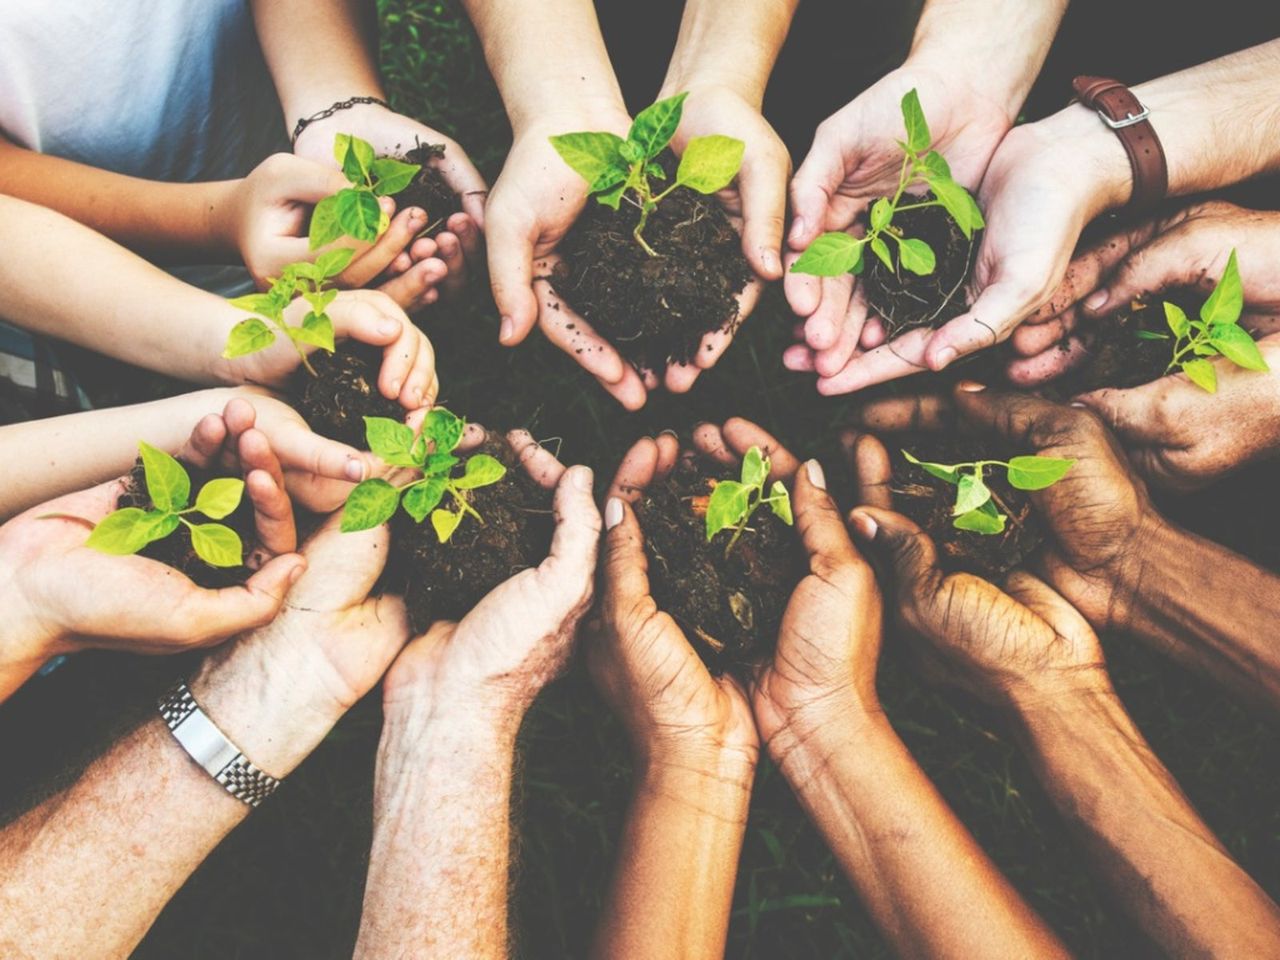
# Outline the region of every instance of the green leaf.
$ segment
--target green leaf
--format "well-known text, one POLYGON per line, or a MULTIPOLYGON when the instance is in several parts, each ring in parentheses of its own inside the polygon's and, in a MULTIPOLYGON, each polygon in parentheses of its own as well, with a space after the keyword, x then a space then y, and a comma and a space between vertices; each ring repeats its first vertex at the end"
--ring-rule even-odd
POLYGON ((1164 333, 1144 330, 1137 330, 1134 335, 1139 339, 1148 340, 1170 340, 1169 335, 1164 333))
POLYGON ((407 188, 422 169, 420 165, 407 163, 388 157, 382 157, 374 160, 370 166, 370 170, 375 182, 373 190, 376 196, 392 196, 407 188))
POLYGON ((879 231, 890 223, 894 210, 892 203, 889 199, 883 197, 876 200, 870 211, 870 225, 873 230, 879 231))
POLYGON ((780 480, 775 480, 770 490, 769 508, 787 525, 793 525, 794 521, 791 504, 788 492, 784 484, 780 480))
POLYGON ((951 216, 966 238, 971 238, 975 230, 985 227, 985 220, 976 202, 967 190, 949 178, 928 175, 925 179, 939 201, 951 216))
POLYGON ((230 359, 254 353, 266 348, 274 342, 275 334, 264 321, 256 317, 252 317, 236 324, 230 332, 222 355, 223 359, 230 359))
POLYGON ((993 501, 988 500, 982 507, 956 517, 953 522, 953 526, 958 529, 988 535, 999 534, 1004 531, 1007 518, 998 510, 993 501))
POLYGON ((1186 336, 1190 328, 1190 322, 1185 313, 1180 307, 1172 303, 1164 302, 1163 307, 1167 325, 1174 335, 1179 338, 1186 336))
POLYGON ((1206 324, 1237 323, 1243 308, 1243 291, 1236 258, 1236 251, 1233 249, 1222 277, 1212 293, 1201 309, 1200 317, 1206 324))
POLYGON ((619 151, 621 157, 628 165, 632 165, 646 159, 642 147, 633 141, 627 140, 620 146, 619 151))
POLYGON ((598 176, 595 181, 590 184, 589 193, 596 194, 610 192, 617 186, 622 185, 624 190, 628 174, 627 170, 617 167, 609 167, 598 176))
POLYGON ((1030 491, 1045 489, 1062 479, 1075 463, 1075 459, 1069 459, 1040 456, 1018 456, 1011 459, 1008 464, 1007 478, 1011 486, 1021 490, 1030 491))
POLYGON ((1263 372, 1270 369, 1250 334, 1236 323, 1220 323, 1211 325, 1209 330, 1210 338, 1209 342, 1223 356, 1238 366, 1248 370, 1263 372))
POLYGON ((195 510, 212 520, 222 519, 231 514, 240 504, 244 489, 244 481, 236 478, 216 478, 207 482, 200 490, 194 506, 195 510))
POLYGON ((270 317, 275 312, 278 302, 277 298, 268 293, 254 293, 233 298, 228 301, 230 305, 240 310, 255 314, 259 314, 270 317))
POLYGON ((462 521, 465 515, 462 510, 454 511, 438 509, 431 514, 433 527, 437 535, 439 542, 443 544, 448 542, 462 521))
POLYGON ((309 228, 309 249, 315 250, 336 240, 344 234, 338 215, 338 194, 322 199, 314 208, 309 228))
POLYGON ((346 246, 322 253, 316 260, 314 265, 319 275, 318 279, 326 279, 336 276, 347 268, 354 256, 355 250, 346 246))
POLYGON ((490 485, 499 481, 507 472, 506 467, 494 457, 486 454, 478 454, 468 458, 463 476, 453 481, 453 486, 458 489, 471 489, 490 485))
POLYGON ((922 166, 926 176, 931 176, 948 180, 952 179, 951 171, 948 163, 941 153, 935 150, 930 150, 922 159, 922 166))
POLYGON ((870 247, 875 254, 890 271, 895 271, 891 254, 883 239, 879 236, 872 236, 870 240, 870 247))
POLYGON ((625 180, 619 182, 614 188, 607 190, 596 195, 597 201, 601 204, 616 210, 619 208, 621 199, 625 191, 627 185, 625 180))
POLYGON ((318 315, 324 314, 329 306, 337 296, 338 291, 333 289, 315 292, 309 291, 303 291, 303 297, 310 306, 312 311, 318 315))
POLYGON ((290 336, 295 342, 312 345, 331 353, 335 350, 334 331, 330 318, 324 314, 318 315, 313 312, 308 312, 301 327, 293 327, 287 328, 290 336))
POLYGON ((747 512, 750 493, 749 489, 741 483, 725 479, 716 484, 709 499, 705 521, 708 542, 719 532, 740 522, 747 512))
POLYGON ((655 157, 667 146, 678 127, 682 114, 682 107, 688 93, 680 93, 672 97, 656 102, 643 110, 637 115, 626 138, 640 147, 646 160, 655 157))
POLYGON ((417 523, 421 523, 432 510, 439 505, 448 486, 446 477, 429 477, 405 491, 402 500, 404 508, 417 523))
POLYGON ((384 480, 375 478, 361 482, 350 493, 344 506, 340 530, 345 533, 371 529, 388 521, 394 514, 400 498, 399 491, 391 484, 384 480))
POLYGON ((959 516, 975 510, 992 499, 991 491, 978 471, 973 473, 963 473, 959 475, 957 499, 953 509, 953 516, 959 516))
POLYGON ((625 171, 626 165, 622 158, 620 149, 624 141, 615 134, 604 132, 579 132, 550 137, 550 142, 564 161, 589 184, 594 184, 607 169, 618 167, 625 171))
POLYGON ((384 215, 376 197, 370 191, 345 189, 336 194, 338 221, 344 233, 358 240, 371 243, 378 239, 384 215))
POLYGON ((651 178, 664 181, 667 179, 667 172, 661 165, 655 162, 648 162, 645 166, 645 174, 651 178))
POLYGON ((423 468, 425 476, 446 476, 460 461, 459 457, 449 454, 444 454, 432 453, 426 457, 423 468))
POLYGON ((744 141, 721 135, 712 135, 691 139, 681 158, 676 177, 676 182, 705 194, 711 194, 726 187, 731 183, 741 167, 745 146, 744 141))
POLYGON ((339 133, 335 139, 335 157, 342 166, 344 174, 352 183, 361 184, 366 182, 375 157, 375 151, 370 143, 352 135, 339 133))
POLYGON ((426 438, 434 443, 434 453, 450 453, 458 444, 465 428, 465 422, 444 407, 436 407, 427 414, 424 421, 422 433, 426 438))
POLYGON ((770 466, 759 447, 753 446, 747 452, 743 460, 741 470, 741 483, 747 487, 762 488, 767 478, 770 466))
POLYGON ((190 496, 190 480, 186 471, 177 460, 167 453, 141 441, 139 445, 148 494, 153 504, 158 510, 175 513, 187 507, 190 496))
POLYGON ((929 462, 925 462, 918 459, 907 450, 901 450, 903 457, 909 462, 920 467, 933 476, 952 484, 958 484, 960 476, 958 467, 929 462))
POLYGON ((179 522, 173 514, 145 511, 134 506, 115 511, 104 518, 94 527, 87 540, 85 546, 110 555, 128 555, 135 554, 149 543, 163 538, 173 531, 179 522))
POLYGON ((934 271, 936 264, 936 258, 933 250, 925 241, 914 238, 900 239, 899 248, 900 260, 904 268, 918 275, 929 275, 934 271))
POLYGON ((391 418, 364 416, 366 442, 370 451, 387 463, 395 466, 416 467, 421 465, 421 460, 413 456, 414 431, 406 425, 391 418))
POLYGON ((240 537, 233 529, 218 523, 192 524, 189 529, 193 548, 198 556, 210 566, 226 568, 241 566, 243 562, 243 545, 240 537))
POLYGON ((1217 385, 1216 371, 1211 363, 1204 359, 1191 359, 1182 363, 1181 369, 1193 383, 1210 393, 1216 393, 1217 385))
POLYGON ((854 238, 843 232, 828 232, 816 238, 790 268, 792 272, 809 275, 835 277, 852 271, 861 257, 863 241, 854 238))
POLYGON ((907 145, 912 152, 918 154, 928 150, 932 140, 925 116, 918 95, 917 90, 913 88, 904 95, 901 102, 901 108, 907 136, 907 145))

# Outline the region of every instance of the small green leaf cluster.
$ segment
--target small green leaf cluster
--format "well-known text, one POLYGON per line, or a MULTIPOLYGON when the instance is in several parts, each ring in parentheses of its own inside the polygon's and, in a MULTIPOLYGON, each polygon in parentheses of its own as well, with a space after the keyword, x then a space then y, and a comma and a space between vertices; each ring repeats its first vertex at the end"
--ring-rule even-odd
POLYGON ((906 237, 893 221, 896 214, 904 211, 937 206, 943 206, 967 239, 986 225, 981 211, 968 191, 952 178, 948 163, 938 151, 930 149, 932 138, 916 90, 912 88, 902 99, 901 106, 907 138, 905 142, 897 141, 904 154, 897 190, 892 198, 880 197, 871 207, 864 236, 856 238, 842 232, 829 232, 818 237, 792 266, 792 272, 821 276, 837 276, 850 272, 861 275, 865 264, 864 251, 869 247, 888 269, 896 273, 892 249, 885 238, 896 244, 900 267, 918 275, 930 275, 936 267, 936 254, 924 240, 906 237), (906 192, 912 185, 925 185, 933 192, 934 199, 903 203, 906 192))
POLYGON ((271 345, 277 337, 268 322, 290 339, 307 369, 313 376, 317 373, 309 362, 304 346, 311 345, 332 353, 335 348, 333 323, 325 311, 338 293, 328 285, 330 281, 347 267, 355 251, 348 248, 338 248, 320 255, 314 263, 303 262, 286 265, 280 278, 274 279, 266 292, 250 294, 232 299, 231 305, 256 315, 237 324, 231 330, 222 357, 231 359, 257 352, 271 345), (284 312, 298 295, 311 307, 300 326, 294 328, 284 321, 284 312))
POLYGON ((602 204, 616 210, 624 198, 640 209, 640 218, 634 230, 635 239, 650 256, 658 256, 642 235, 648 218, 662 200, 678 187, 684 186, 704 194, 713 194, 731 183, 741 167, 745 146, 741 140, 721 135, 704 136, 691 139, 680 159, 674 182, 663 191, 655 193, 652 180, 667 180, 666 171, 655 160, 669 144, 679 125, 687 92, 651 104, 637 115, 625 140, 610 132, 582 132, 553 136, 550 141, 564 161, 590 185, 590 192, 602 204))
POLYGON ((111 555, 133 555, 149 544, 166 538, 181 525, 188 527, 194 551, 205 563, 215 567, 237 567, 243 563, 243 546, 239 535, 231 528, 219 523, 194 523, 186 518, 196 512, 213 521, 228 517, 239 505, 244 491, 244 481, 233 478, 217 478, 209 481, 200 490, 193 505, 189 505, 191 490, 190 476, 174 457, 142 441, 139 445, 151 510, 129 507, 114 511, 96 525, 87 540, 86 546, 111 555))
POLYGON ((341 523, 342 532, 351 532, 370 529, 388 521, 400 505, 420 524, 430 512, 434 529, 441 543, 447 543, 467 513, 483 524, 483 519, 468 501, 467 491, 497 483, 506 475, 506 468, 498 459, 486 454, 473 455, 464 461, 453 454, 463 435, 465 422, 444 408, 435 408, 426 415, 421 432, 417 435, 406 425, 387 418, 365 417, 366 437, 370 450, 390 465, 421 470, 422 476, 398 487, 380 478, 366 480, 356 486, 346 501, 341 523), (447 494, 452 498, 453 509, 439 506, 447 494))
POLYGON ((760 448, 752 446, 744 457, 739 481, 725 480, 716 483, 708 500, 705 520, 707 542, 711 541, 717 533, 732 528, 734 532, 724 552, 728 554, 746 528, 751 516, 759 506, 765 505, 786 524, 791 525, 793 520, 790 498, 787 489, 781 481, 775 480, 766 496, 764 490, 771 464, 760 448))
POLYGON ((920 467, 928 473, 957 487, 957 497, 952 513, 954 526, 958 529, 983 534, 998 534, 1004 531, 1008 517, 999 509, 998 499, 985 482, 984 475, 987 467, 1005 468, 1008 483, 1014 488, 1026 491, 1042 490, 1061 480, 1074 464, 1076 460, 1041 456, 1017 456, 1008 461, 981 461, 948 465, 921 461, 903 449, 903 456, 907 461, 920 467))
POLYGON ((309 243, 313 251, 345 235, 371 244, 388 228, 389 218, 378 203, 378 197, 395 195, 410 185, 421 170, 421 166, 386 157, 377 158, 371 144, 355 136, 340 133, 335 137, 334 155, 351 185, 324 199, 315 206, 310 224, 309 243))
POLYGON ((1269 367, 1252 337, 1239 323, 1243 307, 1243 289, 1234 248, 1222 277, 1212 293, 1201 308, 1198 319, 1190 319, 1178 305, 1168 302, 1163 303, 1166 320, 1172 335, 1154 331, 1139 331, 1137 335, 1145 339, 1174 340, 1173 357, 1165 372, 1170 373, 1180 369, 1195 384, 1210 393, 1216 393, 1217 381, 1215 369, 1208 357, 1222 356, 1241 368, 1262 372, 1268 371, 1269 367))

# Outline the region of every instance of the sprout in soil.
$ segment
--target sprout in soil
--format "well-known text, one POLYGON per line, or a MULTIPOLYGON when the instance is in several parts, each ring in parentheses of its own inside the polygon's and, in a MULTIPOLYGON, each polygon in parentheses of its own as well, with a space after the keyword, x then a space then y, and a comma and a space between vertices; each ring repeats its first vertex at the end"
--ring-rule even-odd
POLYGON ((416 436, 408 426, 387 418, 365 417, 368 448, 390 465, 418 469, 423 475, 398 487, 381 478, 362 481, 348 496, 340 525, 343 533, 370 529, 390 520, 399 504, 420 524, 430 512, 434 529, 441 543, 447 543, 468 513, 483 524, 483 519, 468 500, 467 491, 497 483, 506 473, 506 466, 488 454, 473 455, 464 461, 452 453, 462 438, 465 422, 444 408, 436 408, 426 415, 420 435, 416 436), (447 494, 452 498, 454 510, 439 506, 447 494))
POLYGON ((352 135, 338 133, 335 138, 334 155, 351 185, 320 201, 314 208, 309 229, 309 246, 315 250, 345 235, 372 244, 389 226, 389 218, 379 205, 377 198, 397 194, 410 185, 421 169, 420 165, 407 163, 388 157, 377 157, 371 144, 352 135))
POLYGON ((329 286, 329 281, 343 271, 355 252, 347 247, 323 253, 314 263, 303 262, 286 265, 280 278, 274 279, 266 292, 250 294, 232 299, 231 305, 256 315, 238 323, 231 330, 222 357, 231 359, 260 351, 273 343, 277 337, 268 322, 290 339, 309 374, 316 376, 303 345, 311 345, 332 353, 335 348, 333 323, 325 311, 338 292, 329 286), (283 315, 296 296, 302 296, 311 308, 298 327, 287 325, 283 315))
POLYGON ((245 482, 234 478, 218 478, 208 481, 200 490, 193 505, 189 505, 191 490, 190 476, 174 457, 142 441, 139 446, 151 509, 129 507, 113 511, 95 526, 85 545, 111 555, 134 555, 149 544, 166 538, 182 525, 188 528, 193 549, 204 562, 213 567, 238 567, 243 563, 243 547, 240 537, 233 529, 218 523, 194 523, 187 517, 199 513, 210 520, 220 520, 231 514, 241 503, 245 482))
POLYGON ((708 543, 720 532, 732 528, 733 533, 725 548, 726 557, 744 531, 750 518, 758 507, 765 505, 787 525, 794 523, 788 491, 781 481, 775 480, 766 497, 763 489, 771 467, 770 461, 759 448, 754 446, 748 450, 742 464, 740 481, 724 480, 716 483, 706 505, 706 534, 708 543))
POLYGON ((920 467, 931 475, 957 486, 957 497, 952 513, 954 526, 958 529, 983 534, 999 534, 1004 531, 1007 517, 999 508, 997 497, 985 483, 984 474, 987 467, 1004 468, 1007 472, 1007 480, 1012 487, 1026 491, 1045 489, 1062 479, 1074 464, 1076 460, 1038 456, 1017 456, 1006 462, 990 460, 948 465, 921 461, 903 449, 903 455, 907 461, 920 467))
POLYGON ((723 135, 704 136, 691 139, 680 159, 674 182, 656 194, 651 180, 665 180, 667 175, 656 159, 668 145, 679 125, 686 92, 650 105, 636 116, 626 140, 610 132, 579 132, 550 137, 550 141, 564 161, 585 180, 599 203, 617 210, 623 198, 639 209, 640 215, 634 231, 635 240, 651 256, 658 256, 642 235, 650 216, 662 200, 678 187, 684 186, 703 194, 713 194, 731 183, 741 167, 745 146, 742 141, 723 135))
POLYGON ((864 235, 858 239, 843 232, 829 232, 817 237, 790 269, 796 273, 834 277, 849 272, 860 275, 864 267, 864 252, 868 246, 890 271, 897 273, 886 237, 896 243, 900 266, 918 275, 930 275, 936 267, 936 254, 924 240, 904 236, 903 231, 892 222, 896 214, 904 211, 939 206, 946 210, 968 240, 974 231, 986 226, 981 211, 968 191, 953 180, 948 163, 940 153, 930 148, 932 139, 916 90, 912 89, 902 98, 901 105, 907 140, 897 142, 904 152, 898 187, 892 198, 881 197, 872 205, 864 235), (912 185, 928 186, 935 198, 930 200, 918 200, 905 194, 912 185))
POLYGON ((1238 269, 1236 252, 1233 248, 1222 277, 1200 311, 1198 319, 1190 319, 1181 308, 1170 302, 1163 303, 1166 320, 1172 335, 1160 332, 1140 330, 1137 334, 1142 339, 1173 340, 1173 355, 1165 374, 1180 370, 1195 384, 1210 393, 1216 393, 1217 381, 1214 365, 1206 358, 1221 356, 1238 366, 1253 371, 1266 372, 1269 367, 1251 336, 1238 322, 1243 309, 1242 281, 1238 269))

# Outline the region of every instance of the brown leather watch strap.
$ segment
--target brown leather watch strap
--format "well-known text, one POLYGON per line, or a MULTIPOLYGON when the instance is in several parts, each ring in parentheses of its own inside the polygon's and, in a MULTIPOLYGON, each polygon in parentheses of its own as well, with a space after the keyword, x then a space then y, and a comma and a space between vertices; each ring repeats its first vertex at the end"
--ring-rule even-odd
POLYGON ((1134 183, 1128 209, 1141 212, 1149 211, 1166 198, 1168 187, 1167 161, 1158 136, 1148 119, 1148 111, 1125 85, 1114 79, 1091 76, 1078 76, 1072 82, 1079 102, 1098 112, 1102 121, 1114 131, 1127 152, 1133 171, 1134 183))

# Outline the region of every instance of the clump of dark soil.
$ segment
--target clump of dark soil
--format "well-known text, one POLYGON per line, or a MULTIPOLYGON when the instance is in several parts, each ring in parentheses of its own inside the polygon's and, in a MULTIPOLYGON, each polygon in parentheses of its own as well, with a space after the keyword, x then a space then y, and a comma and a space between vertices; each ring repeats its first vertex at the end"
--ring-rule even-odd
MULTIPOLYGON (((650 216, 643 238, 659 256, 650 256, 632 236, 641 212, 624 198, 617 212, 592 200, 558 247, 562 260, 552 278, 556 293, 637 368, 661 371, 669 362, 690 363, 704 334, 733 327, 739 322, 736 298, 751 278, 751 270, 741 250, 741 240, 716 199, 681 186, 668 195, 650 216)), ((660 161, 671 177, 677 164, 669 152, 660 161)))
POLYGON ((728 672, 743 676, 774 653, 782 614, 797 584, 807 573, 806 558, 795 531, 765 507, 753 513, 749 526, 726 557, 725 550, 732 533, 721 532, 708 544, 705 533, 705 502, 718 480, 735 478, 731 473, 684 462, 665 481, 652 486, 634 508, 644 533, 651 591, 659 608, 674 617, 709 668, 717 675, 728 672))
POLYGON ((297 400, 297 408, 312 430, 319 435, 367 450, 364 416, 382 417, 403 421, 406 412, 399 402, 382 396, 377 383, 382 363, 381 348, 353 341, 338 343, 335 353, 316 351, 308 357, 318 376, 313 376, 302 367, 295 374, 293 385, 297 400))
POLYGON ((422 169, 411 183, 394 197, 398 211, 417 205, 427 212, 428 226, 420 235, 433 238, 443 230, 449 217, 462 211, 461 197, 454 192, 432 161, 444 157, 445 147, 441 144, 424 144, 420 142, 402 156, 392 157, 403 162, 420 165, 422 169))
MULTIPOLYGON (((540 487, 521 466, 505 438, 491 436, 473 453, 486 453, 497 458, 508 468, 500 482, 470 491, 470 503, 483 519, 483 524, 468 514, 446 544, 440 544, 429 517, 420 525, 401 509, 391 520, 392 544, 383 586, 404 595, 413 631, 421 633, 438 620, 460 620, 492 589, 524 569, 538 565, 548 554, 554 526, 551 491, 540 487)), ((447 495, 441 507, 452 508, 452 499, 447 495)))
MULTIPOLYGON (((252 572, 245 566, 226 568, 210 566, 195 553, 188 528, 180 524, 176 531, 162 540, 151 543, 139 551, 139 555, 172 566, 204 589, 216 589, 243 584, 252 572)), ((258 544, 253 508, 246 491, 236 510, 223 519, 212 521, 200 514, 191 514, 186 517, 193 523, 217 522, 231 528, 240 536, 246 557, 251 554, 258 544)), ((129 507, 152 509, 154 505, 146 491, 144 465, 139 457, 132 470, 127 485, 117 504, 117 509, 129 507)), ((179 460, 191 479, 191 497, 193 502, 202 486, 211 480, 231 474, 198 468, 184 460, 179 460)))
POLYGON ((987 469, 983 477, 997 499, 997 506, 1008 517, 1004 533, 989 535, 955 529, 952 515, 957 487, 931 475, 902 457, 903 448, 921 460, 949 465, 986 459, 1007 460, 1024 452, 965 437, 916 434, 900 436, 891 450, 892 475, 891 486, 894 509, 910 518, 932 538, 938 549, 939 563, 945 572, 965 572, 996 580, 1022 564, 1043 542, 1043 530, 1026 493, 1009 485, 1002 469, 987 469))
MULTIPOLYGON (((891 338, 918 327, 937 327, 963 313, 969 305, 966 293, 966 284, 975 262, 981 231, 975 231, 972 238, 967 239, 943 207, 927 207, 894 214, 893 226, 901 228, 904 237, 922 239, 933 249, 937 264, 931 274, 921 276, 902 268, 894 242, 886 241, 893 255, 896 270, 891 270, 873 253, 866 251, 864 277, 869 305, 884 321, 887 334, 891 338)), ((924 199, 931 200, 935 197, 930 193, 924 199)))

